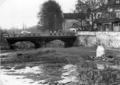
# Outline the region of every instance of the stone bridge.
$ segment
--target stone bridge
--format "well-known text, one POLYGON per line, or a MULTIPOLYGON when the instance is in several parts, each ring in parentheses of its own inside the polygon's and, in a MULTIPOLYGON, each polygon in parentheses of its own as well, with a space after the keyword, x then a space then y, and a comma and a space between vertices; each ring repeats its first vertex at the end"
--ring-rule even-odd
POLYGON ((15 48, 13 46, 13 44, 17 43, 15 42, 25 41, 29 41, 33 43, 34 43, 36 49, 37 48, 42 47, 42 45, 44 45, 50 42, 51 41, 56 40, 60 40, 64 42, 66 48, 67 47, 72 47, 77 37, 74 35, 47 35, 33 34, 24 34, 26 35, 20 34, 15 34, 13 35, 5 35, 7 41, 11 49, 15 48))

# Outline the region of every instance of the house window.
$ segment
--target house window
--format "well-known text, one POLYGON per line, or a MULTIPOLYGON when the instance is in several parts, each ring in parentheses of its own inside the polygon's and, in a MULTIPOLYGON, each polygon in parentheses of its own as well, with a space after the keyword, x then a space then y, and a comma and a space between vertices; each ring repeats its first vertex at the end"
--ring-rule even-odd
POLYGON ((120 0, 116 0, 116 4, 120 4, 120 0))
POLYGON ((101 18, 102 13, 100 12, 99 11, 96 15, 97 20, 99 18, 101 18))
POLYGON ((117 18, 120 18, 120 12, 117 12, 116 15, 117 18))
POLYGON ((111 12, 114 10, 112 8, 108 8, 108 11, 111 12))
POLYGON ((120 18, 120 10, 115 10, 116 16, 116 18, 120 18))
POLYGON ((101 18, 101 14, 98 14, 98 18, 101 18))

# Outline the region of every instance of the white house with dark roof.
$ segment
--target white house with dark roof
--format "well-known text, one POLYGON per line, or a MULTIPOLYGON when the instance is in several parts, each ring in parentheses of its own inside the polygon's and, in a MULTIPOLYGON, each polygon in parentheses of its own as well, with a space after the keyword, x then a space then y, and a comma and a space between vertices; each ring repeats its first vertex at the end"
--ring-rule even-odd
POLYGON ((81 28, 83 28, 81 27, 86 25, 86 24, 83 20, 87 18, 88 18, 88 14, 86 13, 64 13, 64 19, 63 26, 63 30, 67 30, 74 29, 79 30, 77 29, 82 30, 81 28))

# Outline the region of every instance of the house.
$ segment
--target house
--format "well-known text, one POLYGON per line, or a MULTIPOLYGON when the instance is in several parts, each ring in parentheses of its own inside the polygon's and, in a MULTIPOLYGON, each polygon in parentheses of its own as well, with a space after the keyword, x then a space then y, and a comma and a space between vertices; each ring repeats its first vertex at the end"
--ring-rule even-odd
POLYGON ((99 30, 104 31, 113 31, 117 32, 120 31, 120 0, 106 0, 107 3, 100 7, 96 10, 96 18, 94 22, 94 28, 97 28, 97 30, 101 31, 99 30))
POLYGON ((87 23, 84 21, 87 17, 88 19, 88 14, 86 13, 64 13, 64 19, 63 26, 63 30, 67 30, 74 29, 79 30, 83 30, 83 28, 87 23))

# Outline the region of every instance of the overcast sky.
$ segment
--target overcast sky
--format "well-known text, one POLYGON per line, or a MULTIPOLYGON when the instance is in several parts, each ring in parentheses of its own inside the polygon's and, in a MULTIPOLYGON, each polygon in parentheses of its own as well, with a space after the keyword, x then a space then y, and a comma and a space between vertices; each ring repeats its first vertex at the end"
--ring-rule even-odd
MULTIPOLYGON (((37 16, 38 11, 39 11, 42 4, 46 1, 48 0, 0 0, 0 27, 4 28, 8 28, 6 29, 14 27, 21 28, 23 25, 24 24, 28 27, 36 25, 38 21, 37 16)), ((77 0, 56 0, 60 5, 62 10, 64 13, 71 12, 74 10, 75 6, 75 4, 77 0)))

